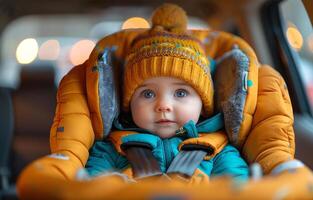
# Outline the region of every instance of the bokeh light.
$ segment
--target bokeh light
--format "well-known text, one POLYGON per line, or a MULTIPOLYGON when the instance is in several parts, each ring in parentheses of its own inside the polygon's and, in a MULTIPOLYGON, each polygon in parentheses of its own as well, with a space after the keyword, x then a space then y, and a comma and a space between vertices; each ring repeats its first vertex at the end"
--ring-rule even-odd
POLYGON ((17 61, 21 64, 28 64, 32 62, 36 59, 38 52, 38 45, 37 41, 33 38, 28 38, 21 41, 16 50, 16 57, 17 61))
POLYGON ((289 23, 288 27, 286 31, 286 33, 287 39, 291 47, 298 51, 302 48, 303 44, 303 37, 299 30, 298 29, 294 24, 289 23))
POLYGON ((124 23, 123 22, 122 29, 126 29, 139 28, 150 28, 150 26, 147 20, 143 18, 139 17, 134 17, 127 19, 124 23))
POLYGON ((87 60, 91 52, 95 46, 95 42, 85 39, 87 40, 81 40, 74 44, 71 49, 69 55, 70 60, 73 65, 77 65, 81 64, 87 60))
POLYGON ((52 40, 48 40, 45 42, 40 46, 38 55, 39 59, 44 60, 56 60, 58 58, 60 51, 60 45, 58 41, 59 40, 55 40, 51 39, 52 40))

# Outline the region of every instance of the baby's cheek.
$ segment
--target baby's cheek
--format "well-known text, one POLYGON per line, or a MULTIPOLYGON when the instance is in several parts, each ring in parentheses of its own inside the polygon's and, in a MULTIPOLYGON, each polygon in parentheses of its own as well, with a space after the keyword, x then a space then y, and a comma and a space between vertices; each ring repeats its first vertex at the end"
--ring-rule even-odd
POLYGON ((137 109, 132 111, 132 117, 134 122, 137 126, 141 128, 150 130, 151 122, 153 122, 153 112, 151 106, 143 104, 138 104, 133 107, 135 109, 137 109))
POLYGON ((200 111, 195 109, 189 109, 187 113, 185 109, 185 112, 181 112, 176 116, 179 118, 180 126, 184 126, 183 125, 191 120, 195 122, 193 123, 197 123, 200 116, 201 110, 200 111))
POLYGON ((191 120, 193 120, 196 124, 198 120, 203 106, 201 99, 199 96, 192 95, 188 98, 186 98, 186 100, 180 106, 181 115, 185 117, 183 118, 185 122, 185 123, 191 120))

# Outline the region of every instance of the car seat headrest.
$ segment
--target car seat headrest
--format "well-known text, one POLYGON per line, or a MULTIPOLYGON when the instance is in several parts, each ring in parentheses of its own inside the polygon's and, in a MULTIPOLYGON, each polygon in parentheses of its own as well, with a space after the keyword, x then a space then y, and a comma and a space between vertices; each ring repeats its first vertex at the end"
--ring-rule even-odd
MULTIPOLYGON (((222 111, 225 116, 225 124, 228 135, 232 143, 240 149, 247 136, 252 124, 253 113, 255 112, 257 98, 258 74, 258 68, 259 64, 255 55, 251 47, 242 39, 234 35, 223 32, 198 30, 191 33, 203 43, 206 50, 207 56, 216 61, 216 70, 214 74, 216 95, 216 109, 222 111)), ((121 76, 123 73, 123 61, 126 55, 127 50, 136 36, 144 31, 144 29, 134 30, 125 30, 106 37, 99 41, 86 62, 86 79, 87 95, 92 121, 96 139, 102 139, 108 136, 112 126, 112 120, 117 117, 119 105, 113 102, 114 98, 118 99, 116 90, 120 85, 121 76), (109 57, 106 57, 107 61, 103 61, 103 55, 107 50, 107 55, 114 56, 119 64, 110 64, 109 57), (109 96, 106 96, 105 90, 109 91, 109 96), (114 53, 110 52, 115 45, 114 53), (112 66, 111 72, 107 66, 112 66), (110 75, 115 78, 109 78, 110 75)))

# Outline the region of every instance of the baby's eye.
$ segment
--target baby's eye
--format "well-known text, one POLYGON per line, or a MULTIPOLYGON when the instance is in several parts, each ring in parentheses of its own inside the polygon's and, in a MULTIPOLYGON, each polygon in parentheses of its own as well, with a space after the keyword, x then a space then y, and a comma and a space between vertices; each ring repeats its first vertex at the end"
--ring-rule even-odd
POLYGON ((151 90, 147 89, 143 91, 142 90, 141 94, 144 98, 148 98, 147 99, 155 97, 155 93, 151 90))
POLYGON ((176 89, 174 96, 177 97, 181 98, 182 97, 186 97, 188 95, 188 91, 184 89, 178 89, 177 91, 176 89))

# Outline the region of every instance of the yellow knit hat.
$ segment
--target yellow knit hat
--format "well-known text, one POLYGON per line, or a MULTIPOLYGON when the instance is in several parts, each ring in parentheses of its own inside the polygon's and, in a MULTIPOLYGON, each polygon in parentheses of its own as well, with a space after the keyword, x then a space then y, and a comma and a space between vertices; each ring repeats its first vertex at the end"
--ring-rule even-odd
POLYGON ((124 111, 128 111, 131 98, 136 88, 149 78, 162 76, 173 77, 183 80, 192 86, 198 93, 201 97, 206 115, 211 115, 213 111, 213 85, 210 73, 210 63, 206 56, 205 51, 200 41, 188 34, 186 29, 187 25, 187 17, 184 10, 178 6, 173 4, 164 4, 156 9, 152 17, 152 28, 148 31, 140 35, 133 40, 131 47, 126 58, 126 64, 124 74, 124 88, 123 107, 124 111))

